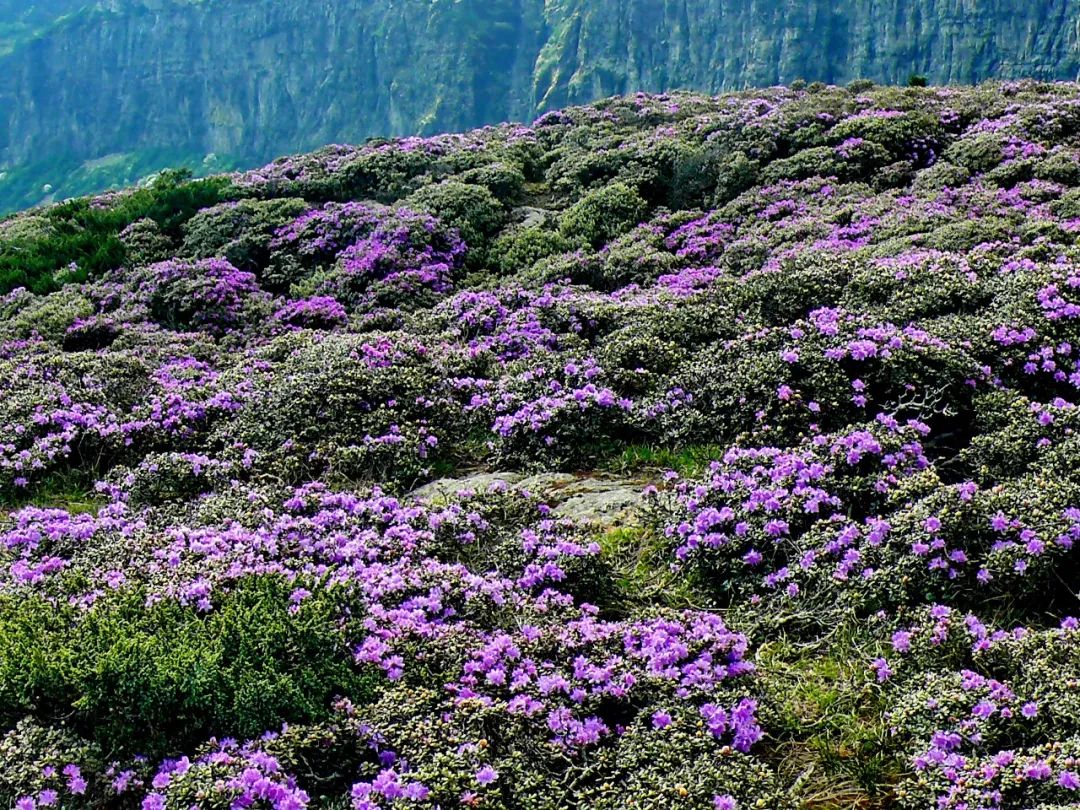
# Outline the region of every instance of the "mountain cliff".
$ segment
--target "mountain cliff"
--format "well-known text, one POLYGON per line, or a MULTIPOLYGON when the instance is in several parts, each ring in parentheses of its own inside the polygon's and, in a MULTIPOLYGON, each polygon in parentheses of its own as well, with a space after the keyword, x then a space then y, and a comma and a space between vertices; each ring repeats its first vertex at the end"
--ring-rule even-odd
POLYGON ((990 77, 1076 78, 1080 73, 1080 7, 1068 0, 989 0, 976 5, 970 0, 860 0, 845 5, 811 0, 281 0, 62 0, 31 4, 0 1, 0 174, 0 210, 134 180, 165 165, 185 164, 199 171, 221 170, 332 142, 463 129, 508 119, 525 120, 545 110, 626 92, 689 88, 710 92, 802 80, 844 83, 860 77, 896 84, 916 72, 936 83, 977 82, 990 77))

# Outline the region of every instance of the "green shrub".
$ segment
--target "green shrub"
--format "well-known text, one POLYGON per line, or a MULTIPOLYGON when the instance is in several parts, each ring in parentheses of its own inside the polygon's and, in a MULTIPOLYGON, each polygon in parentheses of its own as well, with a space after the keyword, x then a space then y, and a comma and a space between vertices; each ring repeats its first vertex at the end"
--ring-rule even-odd
POLYGON ((484 186, 452 181, 424 187, 407 198, 404 203, 408 208, 429 213, 437 217, 445 224, 458 230, 468 246, 474 250, 483 250, 489 240, 506 222, 506 213, 500 201, 484 186))
POLYGON ((942 225, 926 234, 923 243, 927 249, 960 253, 968 251, 980 244, 997 241, 1005 241, 1010 238, 1012 230, 1010 223, 1003 218, 992 216, 985 216, 978 219, 953 222, 942 225))
POLYGON ((1080 218, 1080 189, 1071 189, 1063 194, 1059 199, 1051 203, 1050 207, 1055 216, 1064 219, 1071 219, 1080 218))
POLYGON ((188 748, 213 735, 252 738, 285 722, 309 722, 328 716, 333 697, 340 695, 363 701, 373 696, 375 678, 355 666, 342 623, 338 593, 319 589, 290 612, 292 584, 270 576, 243 580, 207 614, 169 600, 148 606, 141 591, 126 591, 104 596, 88 611, 49 603, 41 597, 6 596, 0 600, 0 721, 7 726, 27 714, 48 723, 62 722, 112 754, 162 755, 188 748))
POLYGON ((921 144, 938 142, 943 135, 941 124, 936 116, 918 111, 907 111, 900 115, 883 116, 871 114, 849 118, 837 124, 829 133, 830 140, 838 144, 853 138, 861 138, 879 145, 889 152, 893 160, 909 158, 913 148, 921 144))
POLYGON ((1072 150, 1061 149, 1053 152, 1037 162, 1034 173, 1037 178, 1073 187, 1080 185, 1080 161, 1076 152, 1072 150))
POLYGON ((1002 188, 1012 188, 1019 184, 1031 180, 1035 175, 1035 171, 1038 161, 1032 158, 1007 161, 985 172, 984 178, 987 183, 1002 188))
POLYGON ((271 254, 270 245, 276 231, 308 210, 308 205, 303 199, 285 198, 272 200, 243 200, 211 207, 197 213, 184 227, 184 240, 178 255, 197 259, 219 257, 227 260, 239 269, 260 275, 269 262, 271 254))
POLYGON ((739 150, 729 155, 721 161, 716 171, 715 192, 712 199, 712 207, 719 207, 734 199, 754 185, 757 181, 760 169, 760 164, 739 150))
POLYGON ((948 162, 962 167, 974 174, 984 173, 999 165, 1004 159, 1002 139, 1000 135, 991 133, 982 133, 971 136, 966 136, 952 143, 945 151, 943 157, 948 162))
POLYGON ((967 168, 944 161, 940 161, 931 167, 921 170, 915 175, 912 185, 914 191, 923 193, 936 191, 946 188, 953 188, 965 185, 971 177, 971 173, 967 168))
POLYGON ((93 303, 74 288, 69 288, 48 296, 38 296, 30 298, 25 306, 3 322, 1 330, 15 337, 24 338, 36 334, 47 340, 60 342, 66 332, 77 320, 91 316, 94 311, 93 303))
POLYGON ((528 269, 541 260, 553 255, 562 253, 571 249, 572 245, 568 239, 559 233, 540 226, 510 228, 493 242, 491 250, 491 262, 504 274, 508 275, 528 269))
POLYGON ((842 155, 836 148, 824 146, 806 149, 791 157, 772 162, 762 172, 762 180, 768 183, 801 180, 813 177, 835 177, 845 182, 869 178, 874 172, 889 161, 889 154, 883 147, 870 141, 866 141, 842 155))
POLYGON ((515 166, 503 163, 493 163, 464 172, 460 177, 461 181, 466 184, 485 187, 499 200, 505 205, 513 205, 519 203, 523 195, 526 181, 523 173, 515 166))
POLYGON ((141 218, 132 223, 120 233, 119 238, 124 245, 126 261, 132 267, 143 266, 166 260, 174 254, 175 250, 172 240, 161 232, 159 225, 153 219, 141 218))
POLYGON ((180 227, 198 211, 228 198, 235 193, 228 178, 191 179, 184 172, 164 172, 149 186, 121 194, 103 205, 85 197, 50 207, 42 216, 49 222, 32 237, 0 240, 0 293, 24 285, 39 293, 59 287, 58 273, 73 266, 68 278, 74 281, 83 280, 120 266, 125 261, 126 249, 119 233, 137 220, 147 218, 154 221, 165 236, 178 236, 180 227))
POLYGON ((267 460, 273 459, 273 474, 292 480, 318 469, 329 467, 333 474, 353 480, 411 481, 445 452, 437 437, 450 437, 454 431, 465 431, 461 408, 434 384, 446 374, 420 345, 399 343, 390 353, 390 338, 377 332, 371 335, 289 336, 270 345, 265 356, 282 355, 269 375, 259 383, 250 403, 219 428, 216 439, 228 447, 237 442, 265 454, 267 460), (381 351, 393 357, 392 362, 379 362, 381 351))
POLYGON ((560 231, 565 237, 580 240, 594 247, 599 247, 608 241, 628 231, 641 221, 646 211, 646 204, 637 191, 624 183, 615 183, 590 192, 563 213, 559 222, 560 231))

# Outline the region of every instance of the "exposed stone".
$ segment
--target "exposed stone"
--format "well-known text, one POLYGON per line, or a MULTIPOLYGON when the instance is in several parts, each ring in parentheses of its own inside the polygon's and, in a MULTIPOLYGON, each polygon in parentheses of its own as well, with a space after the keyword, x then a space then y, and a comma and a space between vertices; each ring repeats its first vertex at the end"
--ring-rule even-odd
POLYGON ((480 473, 458 478, 447 478, 434 481, 417 489, 410 493, 409 497, 419 500, 433 500, 450 498, 461 492, 470 492, 481 493, 487 491, 494 485, 501 483, 513 485, 518 483, 525 477, 521 474, 509 472, 503 473, 480 473))
POLYGON ((609 526, 635 522, 644 482, 623 478, 587 476, 559 473, 547 473, 528 476, 512 472, 488 472, 452 479, 440 479, 410 493, 410 497, 420 500, 448 498, 462 491, 483 492, 502 482, 520 490, 529 492, 551 506, 553 516, 609 526))

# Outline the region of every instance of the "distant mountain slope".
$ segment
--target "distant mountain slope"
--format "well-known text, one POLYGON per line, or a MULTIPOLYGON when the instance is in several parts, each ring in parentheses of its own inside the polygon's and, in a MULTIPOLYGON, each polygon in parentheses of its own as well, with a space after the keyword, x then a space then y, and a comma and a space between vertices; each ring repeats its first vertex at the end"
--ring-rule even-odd
POLYGON ((67 14, 73 13, 88 5, 88 0, 46 0, 42 2, 23 2, 23 0, 0 0, 0 54, 5 54, 10 52, 33 36, 46 30, 51 25, 67 14))
POLYGON ((106 0, 94 3, 65 0, 28 4, 0 0, 0 21, 40 35, 20 38, 0 63, 0 211, 128 181, 168 164, 221 168, 264 161, 276 154, 381 135, 427 134, 511 119, 530 120, 537 112, 636 90, 690 88, 709 92, 805 79, 841 83, 862 77, 895 84, 918 72, 937 84, 1017 77, 1076 79, 1080 73, 1080 6, 1068 0, 988 0, 975 9, 963 0, 862 0, 844 5, 813 0, 424 0, 106 0), (52 26, 53 19, 86 6, 93 7, 52 26))

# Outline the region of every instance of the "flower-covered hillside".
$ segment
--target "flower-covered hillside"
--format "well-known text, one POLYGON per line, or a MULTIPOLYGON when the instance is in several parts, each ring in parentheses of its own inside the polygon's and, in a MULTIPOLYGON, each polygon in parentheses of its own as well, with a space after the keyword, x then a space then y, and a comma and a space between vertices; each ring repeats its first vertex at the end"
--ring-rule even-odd
POLYGON ((329 148, 241 175, 194 181, 170 173, 148 187, 28 212, 0 223, 0 804, 16 807, 125 808, 723 808, 1067 808, 1080 801, 1080 565, 1080 244, 1080 85, 1017 83, 950 89, 799 86, 724 96, 635 96, 460 135, 329 148), (575 479, 594 492, 640 490, 629 510, 568 510, 575 479))

